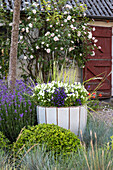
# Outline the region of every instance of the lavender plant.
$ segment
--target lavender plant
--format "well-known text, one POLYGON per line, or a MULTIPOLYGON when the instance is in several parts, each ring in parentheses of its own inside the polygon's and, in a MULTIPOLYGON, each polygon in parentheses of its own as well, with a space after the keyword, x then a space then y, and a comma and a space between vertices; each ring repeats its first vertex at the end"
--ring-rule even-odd
POLYGON ((12 92, 8 91, 7 83, 3 80, 0 80, 0 129, 8 139, 12 142, 16 139, 19 133, 24 126, 30 125, 34 125, 36 120, 35 113, 35 107, 33 102, 30 98, 28 95, 32 95, 31 94, 31 91, 21 80, 16 82, 16 87, 12 92), (25 93, 28 94, 26 96, 25 93))

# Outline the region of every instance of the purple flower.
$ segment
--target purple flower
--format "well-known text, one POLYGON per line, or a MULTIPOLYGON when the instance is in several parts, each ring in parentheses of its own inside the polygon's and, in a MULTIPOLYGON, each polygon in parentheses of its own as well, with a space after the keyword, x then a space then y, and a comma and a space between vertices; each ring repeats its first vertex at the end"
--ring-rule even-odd
POLYGON ((24 113, 20 114, 21 119, 22 118, 24 114, 22 114, 24 113))

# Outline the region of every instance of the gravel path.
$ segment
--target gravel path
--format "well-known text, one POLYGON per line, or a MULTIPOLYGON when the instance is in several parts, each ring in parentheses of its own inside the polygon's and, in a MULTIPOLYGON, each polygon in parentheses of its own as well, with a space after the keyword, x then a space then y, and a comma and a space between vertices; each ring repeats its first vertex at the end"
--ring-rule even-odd
POLYGON ((95 117, 99 119, 104 121, 108 126, 112 126, 113 124, 113 106, 110 105, 103 102, 102 105, 103 105, 103 109, 97 110, 99 111, 92 112, 92 114, 94 117, 95 119, 95 117))

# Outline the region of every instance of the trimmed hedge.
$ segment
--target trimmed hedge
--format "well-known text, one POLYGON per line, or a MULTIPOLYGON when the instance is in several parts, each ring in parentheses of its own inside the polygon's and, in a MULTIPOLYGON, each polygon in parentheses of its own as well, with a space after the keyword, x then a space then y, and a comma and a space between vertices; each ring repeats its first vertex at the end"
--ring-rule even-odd
POLYGON ((25 145, 24 149, 22 149, 19 153, 23 154, 25 149, 27 149, 34 145, 35 144, 39 144, 39 146, 46 146, 46 152, 53 151, 55 155, 56 153, 58 156, 61 152, 64 155, 70 155, 72 151, 73 152, 76 152, 79 146, 80 149, 80 141, 76 135, 69 130, 67 130, 63 128, 53 124, 38 124, 40 125, 32 126, 28 126, 28 128, 23 130, 23 131, 19 138, 13 145, 14 153, 16 153, 18 152, 20 148, 22 148, 25 143, 25 145))

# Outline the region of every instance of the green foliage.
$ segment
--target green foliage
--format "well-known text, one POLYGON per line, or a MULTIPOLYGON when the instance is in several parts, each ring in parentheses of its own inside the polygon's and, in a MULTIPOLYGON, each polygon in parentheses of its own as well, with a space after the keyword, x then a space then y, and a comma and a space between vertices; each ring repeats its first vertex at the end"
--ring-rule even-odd
POLYGON ((101 109, 101 101, 100 103, 99 99, 93 99, 95 100, 91 99, 93 100, 90 99, 88 103, 88 106, 89 110, 93 111, 91 110, 95 111, 99 109, 101 109))
POLYGON ((0 130, 0 149, 7 149, 10 142, 4 135, 0 130))
POLYGON ((24 147, 22 146, 25 145, 25 148, 29 148, 35 144, 39 144, 39 146, 40 146, 44 145, 46 149, 46 152, 48 152, 50 151, 54 153, 54 155, 60 155, 61 153, 65 156, 66 155, 70 155, 72 151, 73 152, 76 152, 78 147, 80 147, 80 141, 76 135, 68 130, 65 129, 53 124, 38 124, 40 125, 32 126, 33 127, 28 126, 28 128, 23 130, 23 131, 18 140, 14 143, 13 148, 15 155, 20 149, 22 150, 18 153, 23 153, 24 151, 24 150, 20 148, 24 147))

